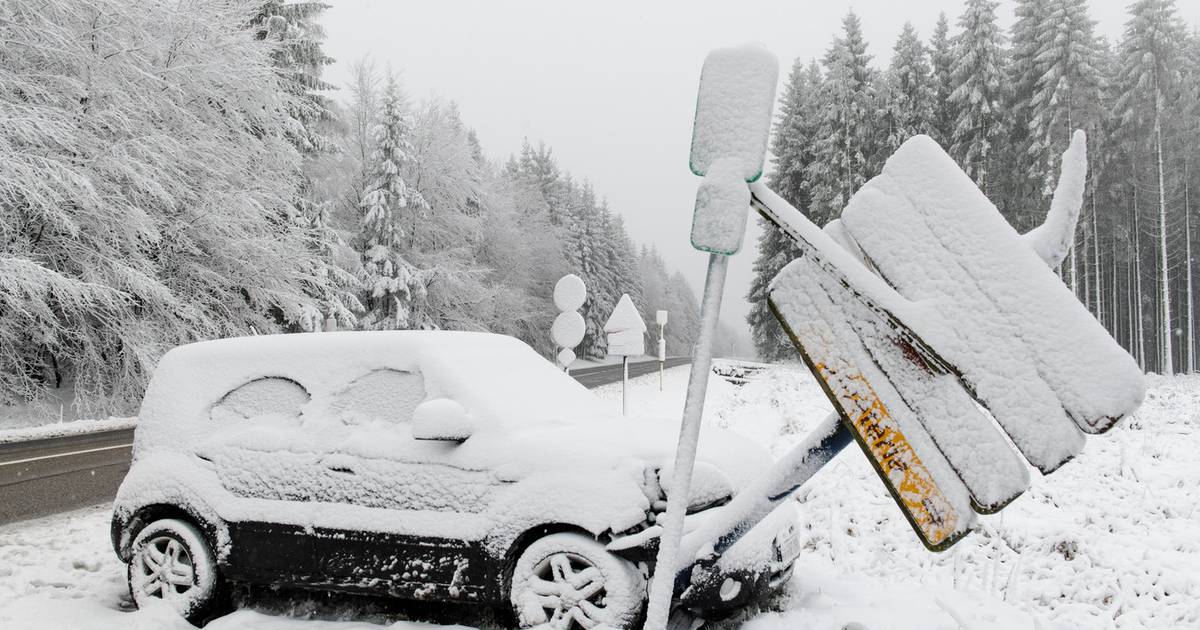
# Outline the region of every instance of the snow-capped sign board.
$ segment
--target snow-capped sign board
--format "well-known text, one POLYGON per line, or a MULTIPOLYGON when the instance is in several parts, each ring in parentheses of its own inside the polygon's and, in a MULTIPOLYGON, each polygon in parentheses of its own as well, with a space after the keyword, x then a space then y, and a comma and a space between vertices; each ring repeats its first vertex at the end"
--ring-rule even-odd
POLYGON ((743 46, 715 49, 708 54, 702 67, 689 162, 692 172, 699 176, 706 176, 711 166, 719 160, 732 160, 739 176, 747 182, 755 181, 761 176, 772 119, 775 91, 778 78, 778 61, 774 54, 759 45, 748 44, 743 46))
POLYGON ((1055 240, 1051 231, 1073 232, 1072 204, 1078 210, 1085 159, 1083 138, 1080 132, 1064 157, 1063 177, 1046 227, 1032 240, 1022 238, 951 158, 929 137, 917 136, 904 143, 887 162, 881 173, 853 196, 842 216, 843 226, 884 278, 908 299, 935 301, 948 327, 939 334, 938 352, 958 368, 967 386, 990 411, 1031 463, 1048 473, 1083 448, 1083 433, 1102 433, 1139 406, 1144 394, 1144 377, 1132 358, 1119 346, 1047 264, 1055 259, 1053 244, 1039 249, 1030 246, 1055 240))
POLYGON ((581 278, 574 274, 567 274, 556 283, 553 294, 553 298, 555 305, 559 310, 564 312, 577 310, 585 303, 587 293, 585 284, 581 278))
POLYGON ((604 326, 604 330, 607 335, 608 347, 607 354, 615 356, 639 356, 645 353, 644 344, 644 335, 647 329, 645 324, 628 294, 623 294, 604 326))
POLYGON ((749 207, 749 192, 744 184, 761 178, 772 118, 775 89, 778 77, 778 61, 772 53, 756 45, 746 45, 742 47, 715 49, 706 57, 701 75, 689 162, 693 173, 704 177, 696 198, 691 237, 693 248, 715 254, 732 255, 741 249, 749 207))
POLYGON ((561 350, 557 355, 558 364, 565 369, 577 358, 572 349, 581 342, 586 332, 586 324, 581 314, 577 310, 585 303, 587 295, 586 286, 582 279, 573 274, 566 274, 556 283, 553 294, 554 305, 561 311, 552 324, 551 335, 554 342, 561 350))
POLYGON ((551 335, 556 345, 565 348, 573 348, 581 342, 586 331, 586 324, 582 316, 579 312, 572 310, 560 313, 552 324, 551 335))
POLYGON ((656 323, 660 326, 665 326, 668 322, 668 310, 656 310, 656 323))

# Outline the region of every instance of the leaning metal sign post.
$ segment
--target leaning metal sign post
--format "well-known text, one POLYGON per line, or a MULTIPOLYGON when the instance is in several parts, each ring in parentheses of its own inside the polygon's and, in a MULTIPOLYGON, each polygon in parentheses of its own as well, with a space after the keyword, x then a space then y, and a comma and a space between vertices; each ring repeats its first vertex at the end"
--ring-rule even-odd
POLYGON ((670 490, 649 597, 645 629, 665 629, 676 585, 677 556, 688 500, 706 390, 712 359, 712 344, 718 322, 729 257, 741 249, 751 196, 747 184, 762 177, 778 75, 778 61, 772 53, 754 45, 714 50, 707 56, 701 74, 690 156, 690 168, 694 174, 704 177, 697 193, 691 236, 693 247, 709 253, 709 263, 701 305, 701 327, 692 360, 670 490))
POLYGON ((646 628, 662 629, 671 598, 720 574, 709 570, 731 546, 850 443, 857 443, 923 544, 933 551, 945 550, 968 533, 976 515, 999 512, 1030 485, 1026 461, 1048 474, 1080 452, 1085 434, 1104 432, 1141 405, 1145 381, 1137 366, 1053 272, 1071 247, 1086 178, 1086 149, 1082 132, 1077 132, 1062 160, 1062 172, 1044 225, 1019 236, 963 171, 931 139, 918 135, 901 146, 877 175, 853 196, 840 218, 821 229, 756 178, 747 176, 750 205, 796 244, 799 255, 771 281, 768 303, 836 411, 759 479, 740 490, 726 506, 680 540, 679 531, 698 434, 704 380, 711 361, 709 317, 715 320, 725 252, 736 251, 743 229, 728 215, 719 227, 735 237, 710 240, 707 229, 697 229, 703 211, 740 205, 747 187, 723 186, 731 166, 718 158, 696 163, 698 137, 716 138, 730 146, 740 145, 719 130, 758 142, 760 128, 746 121, 746 110, 757 110, 762 88, 743 72, 730 72, 720 64, 730 49, 711 52, 702 74, 693 141, 693 171, 707 176, 698 195, 692 242, 713 253, 703 302, 702 329, 687 395, 673 485, 650 597, 646 628), (712 107, 727 90, 741 95, 739 107, 712 107))

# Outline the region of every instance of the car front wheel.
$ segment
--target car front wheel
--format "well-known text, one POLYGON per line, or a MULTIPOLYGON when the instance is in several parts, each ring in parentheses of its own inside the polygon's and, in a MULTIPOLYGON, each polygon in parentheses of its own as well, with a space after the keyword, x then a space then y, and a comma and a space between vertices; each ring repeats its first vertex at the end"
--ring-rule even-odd
POLYGON ((219 599, 220 580, 214 555, 203 535, 194 525, 179 519, 162 519, 151 523, 141 530, 134 540, 127 572, 130 593, 135 604, 140 608, 155 600, 166 602, 192 623, 203 621, 214 609, 219 599))
POLYGON ((511 584, 510 600, 521 628, 546 624, 557 630, 598 627, 631 628, 637 623, 645 604, 646 584, 639 570, 631 563, 608 552, 601 543, 589 537, 574 533, 557 533, 538 539, 521 554, 514 566, 511 584))

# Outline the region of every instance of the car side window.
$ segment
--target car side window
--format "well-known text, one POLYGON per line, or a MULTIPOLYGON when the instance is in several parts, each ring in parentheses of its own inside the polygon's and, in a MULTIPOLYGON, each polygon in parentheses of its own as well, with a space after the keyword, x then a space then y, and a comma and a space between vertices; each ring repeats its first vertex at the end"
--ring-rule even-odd
POLYGON ((362 376, 352 382, 336 396, 331 409, 332 415, 347 424, 360 424, 379 421, 394 422, 411 422, 414 410, 426 397, 423 377, 419 373, 388 369, 379 369, 362 376))
POLYGON ((310 396, 303 386, 291 379, 280 377, 264 377, 253 380, 234 389, 225 395, 213 408, 211 414, 213 418, 241 418, 248 419, 265 416, 288 417, 299 417, 302 407, 310 401, 310 396))

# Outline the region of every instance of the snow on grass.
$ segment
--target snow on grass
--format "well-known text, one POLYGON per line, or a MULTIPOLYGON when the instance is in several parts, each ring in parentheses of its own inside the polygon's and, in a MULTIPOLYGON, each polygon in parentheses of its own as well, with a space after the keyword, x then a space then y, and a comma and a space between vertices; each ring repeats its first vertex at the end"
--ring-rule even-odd
MULTIPOLYGON (((981 517, 978 530, 944 554, 931 554, 921 546, 859 451, 849 448, 799 492, 800 525, 806 546, 788 590, 760 611, 750 611, 720 625, 747 629, 866 630, 1154 629, 1200 627, 1200 461, 1200 375, 1151 378, 1143 409, 1108 434, 1090 438, 1083 454, 1048 477, 1035 476, 1030 490, 999 515, 981 517)), ((109 548, 107 505, 0 527, 0 628, 7 630, 184 628, 159 609, 129 613, 123 568, 109 548)), ((735 429, 780 455, 831 409, 817 385, 799 365, 771 369, 740 388, 714 376, 710 384, 704 425, 735 429)), ((307 607, 253 604, 208 626, 217 630, 362 630, 385 627, 415 630, 426 626, 391 616, 359 616, 352 607, 335 614, 315 614, 307 607)), ((680 416, 688 368, 667 369, 663 391, 659 393, 657 373, 631 380, 631 409, 636 416, 680 416)), ((620 384, 595 389, 605 403, 619 410, 620 384)))

